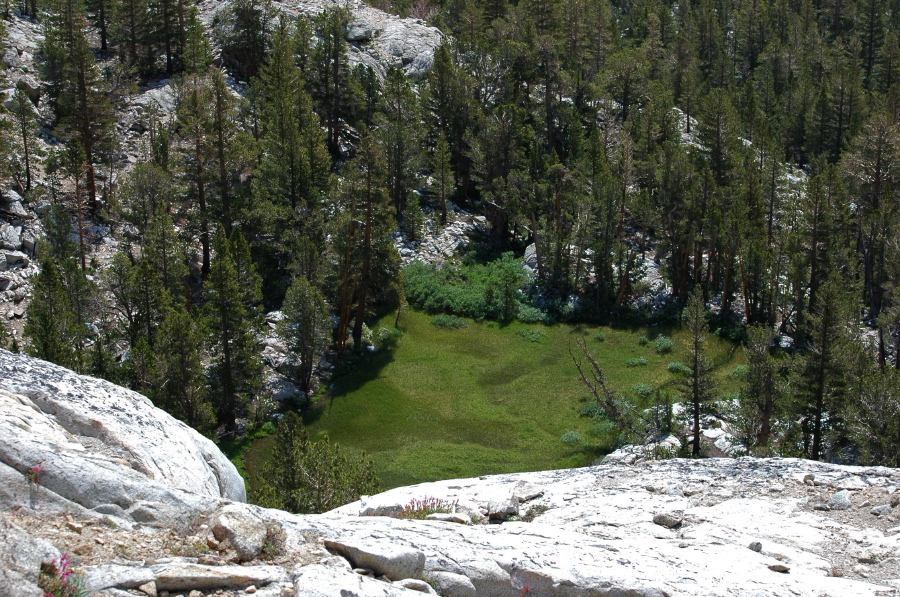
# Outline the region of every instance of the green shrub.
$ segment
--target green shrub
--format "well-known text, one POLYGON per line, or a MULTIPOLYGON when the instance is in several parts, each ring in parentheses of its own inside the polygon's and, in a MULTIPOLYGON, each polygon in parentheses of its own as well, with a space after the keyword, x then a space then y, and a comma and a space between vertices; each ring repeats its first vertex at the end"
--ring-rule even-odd
POLYGON ((661 354, 665 354, 670 352, 674 349, 674 344, 672 340, 664 335, 660 334, 656 339, 655 343, 656 347, 656 351, 661 354))
POLYGON ((642 346, 646 346, 650 341, 649 337, 646 334, 639 337, 639 344, 642 346))
POLYGON ((742 379, 747 375, 748 369, 747 365, 737 365, 729 374, 730 376, 735 378, 742 379))
POLYGON ((601 405, 598 402, 594 401, 581 407, 578 412, 581 417, 589 417, 596 420, 600 420, 605 419, 606 415, 605 411, 601 405))
POLYGON ((633 358, 626 361, 626 367, 634 367, 647 366, 649 363, 647 359, 643 357, 638 358, 633 358))
POLYGON ((441 314, 434 317, 431 322, 435 327, 446 329, 458 329, 467 327, 467 323, 465 319, 454 315, 441 314))
POLYGON ((670 362, 667 367, 669 372, 675 374, 683 374, 689 372, 689 370, 687 366, 681 362, 675 361, 677 362, 670 362))
POLYGON ((652 386, 648 384, 644 383, 640 383, 633 386, 632 390, 634 394, 642 398, 648 398, 651 394, 653 390, 652 386))
POLYGON ((581 434, 574 430, 570 430, 565 433, 561 436, 561 441, 568 446, 572 447, 576 447, 582 443, 582 438, 581 434))
POLYGON ((601 342, 605 341, 607 335, 603 332, 598 332, 594 334, 594 338, 596 341, 601 342))
POLYGON ((539 343, 546 339, 547 335, 541 330, 536 328, 535 329, 521 330, 517 331, 516 333, 521 336, 525 339, 530 342, 539 343))
POLYGON ((518 310, 517 319, 523 323, 530 324, 546 322, 546 313, 535 307, 519 303, 518 310))

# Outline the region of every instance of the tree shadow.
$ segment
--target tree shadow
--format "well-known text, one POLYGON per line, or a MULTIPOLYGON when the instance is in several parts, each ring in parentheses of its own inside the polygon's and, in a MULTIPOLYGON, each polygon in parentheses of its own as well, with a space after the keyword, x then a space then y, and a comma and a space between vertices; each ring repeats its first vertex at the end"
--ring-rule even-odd
POLYGON ((304 423, 308 426, 316 422, 325 414, 331 411, 335 400, 358 390, 367 383, 376 379, 381 375, 382 370, 394 361, 395 342, 389 342, 374 352, 346 353, 343 362, 338 365, 339 371, 335 376, 327 393, 312 404, 302 415, 304 423))

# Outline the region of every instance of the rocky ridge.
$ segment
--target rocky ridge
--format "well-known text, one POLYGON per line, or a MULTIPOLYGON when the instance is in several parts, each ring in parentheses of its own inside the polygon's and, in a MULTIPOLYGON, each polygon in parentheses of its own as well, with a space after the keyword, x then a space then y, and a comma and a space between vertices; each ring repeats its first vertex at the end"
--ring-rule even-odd
POLYGON ((130 391, 26 357, 0 351, 0 537, 0 596, 41 596, 34 583, 41 567, 66 552, 96 596, 145 595, 195 597, 214 595, 412 596, 418 593, 464 596, 597 596, 668 597, 707 595, 768 596, 867 596, 900 594, 900 470, 842 466, 792 459, 742 459, 670 460, 442 481, 395 489, 320 515, 295 515, 243 503, 243 486, 229 462, 206 440, 130 391), (411 500, 438 499, 448 512, 431 514, 426 521, 396 518, 411 500))

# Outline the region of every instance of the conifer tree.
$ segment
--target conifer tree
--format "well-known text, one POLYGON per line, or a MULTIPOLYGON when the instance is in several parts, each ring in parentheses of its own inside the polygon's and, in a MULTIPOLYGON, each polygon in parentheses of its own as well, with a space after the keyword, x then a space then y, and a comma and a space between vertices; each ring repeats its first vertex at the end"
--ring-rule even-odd
POLYGON ((76 0, 57 0, 53 6, 54 12, 48 21, 48 28, 42 48, 45 59, 43 74, 48 83, 48 94, 57 114, 57 130, 77 138, 84 153, 85 175, 85 186, 93 213, 99 213, 100 204, 96 188, 95 163, 102 153, 110 149, 113 143, 113 113, 109 89, 100 72, 85 33, 86 23, 80 2, 76 0))
POLYGON ((12 97, 12 104, 10 110, 13 119, 15 130, 16 146, 20 149, 16 153, 22 157, 21 168, 24 172, 25 182, 23 187, 26 192, 30 191, 32 187, 32 172, 35 161, 36 132, 37 128, 36 113, 35 108, 28 96, 21 88, 17 88, 12 97))
POLYGON ((207 400, 206 383, 202 361, 203 331, 194 317, 181 307, 177 307, 168 311, 160 326, 157 337, 156 364, 157 379, 154 385, 153 399, 163 408, 195 429, 202 431, 209 429, 215 421, 215 415, 211 403, 207 400))
POLYGON ((269 483, 263 489, 260 502, 267 506, 282 508, 294 513, 321 513, 357 499, 362 495, 374 493, 378 488, 378 481, 375 475, 372 462, 365 454, 357 455, 348 454, 337 444, 331 444, 327 438, 317 443, 311 442, 301 419, 296 413, 289 412, 280 422, 276 431, 272 460, 264 475, 269 483))
POLYGON ((47 258, 41 261, 40 272, 34 281, 33 298, 28 310, 28 317, 24 331, 25 336, 31 340, 27 350, 31 355, 77 371, 81 369, 82 359, 83 322, 78 321, 58 267, 53 259, 47 258))
MULTIPOLYGON (((255 337, 254 320, 248 317, 245 301, 252 289, 244 288, 241 284, 251 284, 252 280, 240 280, 233 256, 231 243, 221 228, 216 233, 214 243, 216 257, 204 286, 206 302, 204 308, 205 326, 209 331, 209 345, 213 363, 213 369, 210 376, 211 397, 217 409, 218 420, 230 433, 236 429, 237 419, 248 401, 257 391, 261 374, 261 367, 255 337)), ((258 286, 252 294, 259 295, 258 286)))
POLYGON ((395 67, 388 70, 381 105, 382 117, 377 119, 377 137, 382 146, 386 160, 388 190, 395 209, 395 217, 400 218, 403 212, 408 194, 416 184, 417 173, 421 166, 423 154, 421 149, 422 141, 419 124, 418 104, 410 86, 401 69, 395 67))
POLYGON ((441 224, 447 224, 447 203, 450 197, 453 193, 453 174, 452 170, 450 149, 445 136, 440 134, 437 142, 431 156, 431 166, 435 181, 435 190, 437 194, 440 210, 441 224))
POLYGON ((688 358, 686 364, 688 370, 683 384, 684 399, 687 407, 686 413, 689 417, 689 423, 692 435, 691 450, 692 457, 696 458, 701 456, 701 433, 700 420, 713 396, 714 384, 711 376, 712 366, 706 355, 706 335, 708 331, 708 324, 706 318, 706 309, 700 289, 696 287, 691 294, 682 316, 684 329, 687 333, 687 342, 688 358))
POLYGON ((331 324, 324 298, 319 290, 303 276, 297 276, 293 281, 287 292, 282 310, 285 317, 279 328, 279 333, 286 341, 290 350, 298 356, 301 364, 298 379, 302 392, 309 392, 314 364, 321 356, 329 340, 331 324))

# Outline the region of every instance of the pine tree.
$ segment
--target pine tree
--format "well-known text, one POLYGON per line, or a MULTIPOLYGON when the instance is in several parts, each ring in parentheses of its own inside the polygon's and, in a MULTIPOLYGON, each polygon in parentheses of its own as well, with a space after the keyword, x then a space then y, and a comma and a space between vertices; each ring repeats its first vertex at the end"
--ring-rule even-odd
POLYGON ((144 67, 143 70, 148 70, 149 53, 148 48, 148 38, 150 34, 150 25, 148 11, 148 0, 119 0, 119 6, 114 16, 113 35, 119 44, 120 52, 125 64, 131 67, 144 67))
POLYGON ((748 339, 745 351, 747 359, 747 372, 745 376, 745 383, 739 394, 735 425, 741 430, 745 444, 749 447, 756 447, 767 450, 773 437, 773 430, 786 410, 784 385, 780 378, 779 366, 772 353, 773 331, 765 326, 752 326, 747 329, 748 339))
POLYGON ((342 121, 352 121, 351 115, 355 102, 350 73, 344 29, 348 16, 343 10, 335 8, 324 11, 315 19, 315 33, 320 40, 315 49, 312 62, 315 67, 313 74, 313 97, 326 130, 326 141, 328 149, 334 159, 341 154, 342 121))
POLYGON ((48 29, 42 49, 46 59, 43 71, 44 78, 48 81, 48 94, 58 117, 56 130, 60 133, 75 136, 80 143, 84 153, 85 173, 85 185, 93 212, 99 213, 100 205, 96 187, 95 163, 102 154, 110 149, 113 143, 113 110, 109 98, 109 89, 98 68, 85 33, 86 24, 81 5, 77 0, 57 0, 53 7, 55 11, 48 21, 48 29))
POLYGON ((813 460, 832 455, 834 449, 840 445, 843 439, 844 397, 847 374, 846 350, 849 343, 847 324, 850 319, 850 310, 843 282, 833 275, 821 286, 816 308, 808 317, 808 323, 803 330, 809 339, 803 356, 796 359, 793 368, 797 389, 794 394, 799 412, 802 417, 803 447, 804 456, 813 460))
POLYGON ((687 344, 688 356, 686 364, 688 369, 683 385, 683 394, 692 435, 691 450, 692 457, 696 458, 701 456, 701 418, 708 408, 708 404, 713 397, 714 385, 711 375, 712 365, 706 357, 706 336, 708 332, 708 324, 706 318, 706 308, 700 288, 695 288, 690 297, 682 315, 684 328, 687 334, 687 344))
POLYGON ((323 296, 304 276, 295 277, 287 292, 282 310, 285 318, 279 327, 279 332, 288 344, 289 349, 298 356, 301 364, 298 376, 301 390, 308 393, 310 388, 313 366, 322 355, 330 337, 331 323, 323 296))
POLYGON ((203 331, 196 319, 181 307, 168 311, 159 328, 157 339, 156 362, 157 379, 154 384, 153 400, 160 406, 195 429, 202 431, 209 429, 215 421, 215 415, 211 403, 207 400, 206 383, 202 361, 203 331))
POLYGON ((331 444, 327 438, 317 443, 311 442, 301 419, 296 413, 289 412, 280 422, 276 431, 272 458, 265 472, 267 485, 262 489, 260 502, 266 506, 282 508, 295 513, 321 513, 358 499, 362 495, 375 493, 379 487, 372 462, 365 454, 357 455, 348 454, 337 444, 331 444))
POLYGON ((36 132, 38 127, 36 118, 37 114, 34 106, 28 96, 21 88, 17 88, 12 97, 12 103, 10 110, 14 122, 16 142, 19 150, 17 154, 21 155, 25 179, 23 187, 26 192, 30 191, 32 187, 32 172, 35 161, 36 132))
POLYGON ((434 186, 436 191, 440 207, 441 219, 442 224, 447 224, 447 204, 448 200, 453 193, 453 175, 451 163, 451 156, 448 142, 443 134, 440 134, 437 142, 431 156, 431 166, 435 182, 434 186))
MULTIPOLYGON (((213 363, 213 369, 210 376, 211 393, 218 412, 218 420, 225 425, 227 431, 232 432, 236 429, 238 417, 251 396, 257 391, 262 370, 255 339, 254 321, 248 317, 245 300, 250 290, 241 286, 252 281, 239 279, 229 240, 221 229, 215 235, 214 244, 216 257, 204 286, 206 302, 204 308, 205 326, 209 331, 209 345, 213 363)), ((259 294, 258 287, 253 294, 259 294)))
POLYGON ((375 119, 378 126, 376 135, 382 146, 386 160, 388 190, 395 209, 395 216, 399 219, 403 212, 408 194, 416 184, 418 171, 422 164, 422 137, 419 126, 420 118, 418 111, 418 104, 411 88, 401 69, 394 67, 389 70, 386 77, 381 106, 383 117, 375 119))
POLYGON ((177 232, 171 217, 164 206, 160 205, 157 209, 155 216, 149 223, 144 239, 143 258, 153 265, 164 288, 169 291, 170 299, 176 304, 182 302, 187 291, 185 279, 190 274, 186 262, 186 252, 184 244, 177 232))
POLYGON ((256 76, 265 59, 268 43, 268 34, 274 14, 270 0, 237 0, 228 6, 218 32, 224 58, 228 61, 243 80, 249 81, 256 76))
POLYGON ((207 194, 209 185, 213 175, 211 165, 214 153, 211 125, 213 101, 211 90, 206 79, 196 74, 187 77, 178 91, 179 97, 177 119, 180 126, 179 135, 183 143, 180 152, 182 177, 190 186, 189 196, 196 207, 196 211, 191 212, 195 225, 199 232, 202 254, 202 276, 208 276, 210 269, 210 246, 211 210, 207 194))
POLYGON ((29 306, 27 320, 24 333, 30 340, 28 351, 32 356, 55 363, 64 367, 77 370, 81 369, 82 359, 81 348, 84 335, 82 322, 78 321, 58 267, 53 259, 47 258, 41 261, 40 272, 34 281, 33 298, 29 306))
POLYGON ((262 139, 260 143, 261 159, 252 184, 256 219, 282 238, 294 228, 297 233, 316 239, 319 234, 315 229, 329 180, 330 161, 328 157, 318 119, 312 110, 311 100, 306 92, 303 74, 295 64, 296 40, 285 18, 281 19, 272 34, 272 49, 256 83, 261 110, 262 139))

